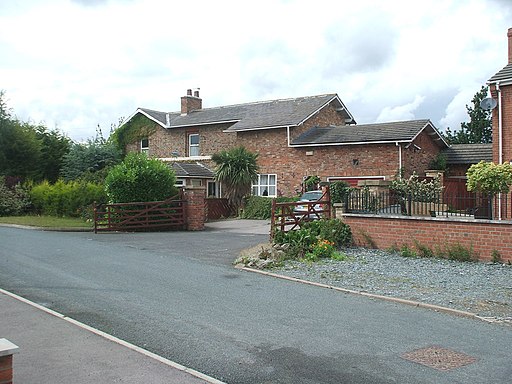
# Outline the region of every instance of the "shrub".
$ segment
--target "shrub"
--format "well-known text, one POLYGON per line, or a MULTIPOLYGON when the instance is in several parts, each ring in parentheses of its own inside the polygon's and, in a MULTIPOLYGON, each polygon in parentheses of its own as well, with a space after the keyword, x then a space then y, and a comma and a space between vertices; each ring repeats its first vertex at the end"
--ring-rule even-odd
POLYGON ((286 232, 282 231, 277 231, 274 236, 273 242, 276 244, 287 244, 288 248, 286 252, 288 257, 293 258, 304 258, 312 260, 319 257, 324 254, 328 253, 330 255, 324 257, 332 257, 337 246, 342 245, 350 245, 352 242, 352 234, 349 226, 337 219, 329 220, 318 220, 305 223, 300 229, 286 232))
POLYGON ((12 187, 8 187, 5 182, 5 178, 2 176, 0 176, 0 216, 11 216, 18 215, 22 214, 26 212, 30 205, 30 200, 29 196, 27 192, 20 184, 16 184, 12 187))
POLYGON ((85 215, 94 201, 101 203, 106 201, 106 195, 102 185, 86 182, 80 182, 72 181, 67 183, 62 180, 58 180, 55 184, 51 184, 45 181, 33 187, 30 192, 32 202, 37 213, 54 216, 64 216, 79 217, 85 215))
MULTIPOLYGON (((272 203, 272 198, 259 196, 252 196, 246 199, 245 206, 241 214, 241 218, 246 219, 268 219, 271 217, 272 203)), ((297 198, 279 197, 276 198, 276 202, 288 202, 297 201, 297 198)))
POLYGON ((349 184, 343 181, 338 181, 330 184, 330 194, 331 202, 332 204, 337 203, 343 203, 345 202, 347 197, 352 189, 349 184))
POLYGON ((105 180, 105 189, 110 202, 116 203, 161 201, 169 198, 177 194, 178 190, 175 186, 176 179, 174 171, 162 161, 155 159, 148 158, 145 154, 131 153, 126 156, 124 161, 111 169, 105 180))

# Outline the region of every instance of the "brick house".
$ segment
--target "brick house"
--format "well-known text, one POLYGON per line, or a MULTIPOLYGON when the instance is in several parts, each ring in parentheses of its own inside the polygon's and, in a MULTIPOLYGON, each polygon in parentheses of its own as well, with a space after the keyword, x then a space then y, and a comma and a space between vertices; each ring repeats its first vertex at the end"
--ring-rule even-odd
POLYGON ((151 134, 128 146, 127 151, 144 151, 173 165, 181 184, 206 186, 208 196, 221 196, 221 189, 213 179, 211 154, 235 146, 243 146, 259 155, 258 162, 260 173, 257 183, 253 187, 253 194, 275 196, 281 195, 292 196, 301 191, 303 180, 308 176, 317 175, 323 181, 344 180, 354 185, 360 180, 373 179, 388 180, 394 178, 402 169, 406 175, 414 171, 421 175, 440 151, 449 147, 430 120, 418 120, 376 124, 357 125, 355 120, 337 94, 330 94, 250 103, 202 109, 202 101, 198 91, 187 90, 187 95, 181 98, 181 111, 172 113, 139 108, 125 121, 129 121, 136 116, 142 116, 154 128, 151 134))

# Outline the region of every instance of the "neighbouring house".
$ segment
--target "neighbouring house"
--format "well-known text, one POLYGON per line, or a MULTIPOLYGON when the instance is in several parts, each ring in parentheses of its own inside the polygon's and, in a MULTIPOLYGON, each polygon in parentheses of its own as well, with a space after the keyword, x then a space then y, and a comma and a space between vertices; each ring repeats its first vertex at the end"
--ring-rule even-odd
POLYGON ((491 96, 497 101, 497 105, 492 111, 493 143, 493 163, 500 164, 506 162, 512 163, 512 28, 509 28, 507 33, 508 43, 508 61, 507 65, 488 80, 488 84, 491 92, 491 96))
POLYGON ((253 188, 253 194, 273 196, 298 194, 302 189, 303 180, 309 176, 319 176, 322 181, 344 180, 355 186, 358 181, 371 179, 390 180, 402 171, 406 175, 415 172, 422 175, 440 152, 447 149, 448 145, 430 120, 419 120, 357 125, 355 120, 337 94, 330 94, 250 103, 202 109, 202 101, 198 91, 187 90, 187 95, 181 98, 181 112, 161 112, 143 108, 137 109, 125 122, 135 119, 144 119, 148 134, 129 144, 126 150, 147 152, 150 156, 162 159, 172 165, 183 184, 208 187, 208 196, 221 196, 221 187, 212 179, 214 166, 210 155, 221 150, 237 146, 245 146, 248 150, 258 153, 259 177, 253 188))

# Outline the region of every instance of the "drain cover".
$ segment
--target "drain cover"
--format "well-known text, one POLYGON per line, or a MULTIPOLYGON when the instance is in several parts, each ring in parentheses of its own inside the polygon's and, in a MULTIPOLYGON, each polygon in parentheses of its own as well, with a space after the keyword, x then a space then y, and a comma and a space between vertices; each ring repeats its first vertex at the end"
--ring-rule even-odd
POLYGON ((457 368, 474 363, 477 359, 465 354, 448 349, 436 346, 432 346, 405 353, 401 357, 407 360, 417 363, 442 371, 446 371, 457 368))

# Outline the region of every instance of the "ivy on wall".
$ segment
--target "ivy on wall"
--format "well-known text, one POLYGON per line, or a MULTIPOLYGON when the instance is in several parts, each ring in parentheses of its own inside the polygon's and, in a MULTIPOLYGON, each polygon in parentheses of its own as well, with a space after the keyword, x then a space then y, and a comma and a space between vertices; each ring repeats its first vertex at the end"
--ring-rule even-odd
POLYGON ((139 113, 131 118, 130 120, 123 124, 114 131, 112 135, 113 139, 124 154, 128 145, 139 141, 144 138, 147 138, 153 134, 157 130, 156 124, 145 116, 139 113))

